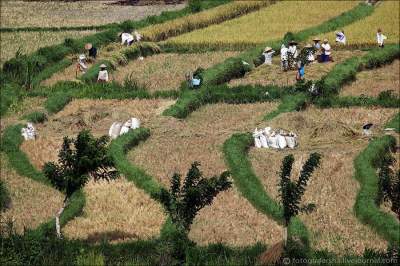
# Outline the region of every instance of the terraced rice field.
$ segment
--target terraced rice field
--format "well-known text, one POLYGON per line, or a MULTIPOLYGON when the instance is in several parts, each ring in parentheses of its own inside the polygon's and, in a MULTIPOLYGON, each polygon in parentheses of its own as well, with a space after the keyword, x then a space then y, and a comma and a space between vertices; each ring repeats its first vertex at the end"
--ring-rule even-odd
MULTIPOLYGON (((133 164, 138 165, 164 185, 169 187, 169 178, 176 172, 185 174, 194 160, 202 163, 201 169, 206 177, 216 175, 226 170, 222 152, 222 143, 234 133, 253 129, 264 114, 276 108, 277 104, 273 103, 263 103, 262 104, 234 105, 219 104, 206 106, 194 113, 187 119, 183 121, 168 117, 161 117, 149 124, 151 135, 147 140, 132 150, 128 155, 133 164)), ((218 195, 211 206, 203 208, 196 217, 189 235, 192 240, 202 245, 220 242, 234 246, 250 245, 259 242, 270 244, 275 243, 281 239, 282 228, 263 214, 255 210, 247 200, 241 196, 235 187, 218 195)))
POLYGON ((11 200, 11 207, 0 215, 0 227, 5 226, 5 223, 9 221, 13 221, 13 227, 18 234, 22 233, 26 229, 35 229, 41 224, 48 221, 55 216, 56 213, 62 204, 64 197, 62 194, 55 189, 19 175, 13 170, 6 156, 2 152, 0 156, 1 164, 1 177, 8 189, 11 200))
POLYGON ((356 81, 346 85, 341 89, 341 95, 346 96, 358 96, 363 95, 376 97, 382 92, 387 90, 391 90, 393 94, 399 96, 400 92, 400 60, 395 60, 392 64, 384 66, 383 67, 371 70, 367 70, 357 73, 356 81))
POLYGON ((139 20, 151 15, 157 15, 164 11, 181 9, 185 6, 184 4, 174 5, 140 6, 107 5, 115 1, 107 0, 109 1, 78 1, 74 2, 54 1, 39 2, 13 1, 2 1, 1 16, 1 27, 50 27, 73 26, 86 26, 99 25, 117 22, 121 22, 127 20, 139 20))
POLYGON ((207 68, 237 54, 237 52, 207 52, 209 53, 195 54, 160 54, 148 57, 143 60, 137 60, 130 62, 127 66, 119 68, 116 72, 112 74, 115 81, 122 84, 126 78, 132 77, 134 79, 145 85, 149 91, 175 90, 179 88, 182 82, 185 81, 185 75, 186 73, 195 71, 198 67, 207 68))
MULTIPOLYGON (((280 56, 273 57, 273 65, 262 65, 247 73, 243 78, 231 80, 229 83, 230 86, 245 85, 265 85, 288 86, 296 84, 296 75, 297 71, 294 70, 285 72, 281 69, 280 62, 280 56)), ((331 71, 335 65, 344 61, 354 56, 362 56, 366 52, 358 51, 332 51, 332 57, 334 58, 334 62, 322 63, 315 62, 305 67, 305 80, 318 80, 331 71)))
MULTIPOLYGON (((385 42, 388 43, 400 43, 400 30, 399 26, 400 14, 400 1, 388 1, 386 0, 379 3, 373 13, 369 16, 343 28, 349 45, 353 45, 364 44, 373 45, 377 43, 376 38, 376 33, 378 28, 382 28, 383 32, 388 38, 385 42)), ((321 39, 327 38, 333 41, 335 38, 335 33, 331 32, 317 37, 322 37, 321 39)), ((310 38, 311 41, 314 38, 310 38)))
POLYGON ((16 52, 19 51, 23 54, 28 54, 34 52, 40 48, 61 43, 67 38, 78 38, 89 35, 93 34, 97 31, 84 30, 86 31, 61 31, 53 32, 49 31, 45 32, 1 32, 1 39, 0 43, 1 47, 0 54, 0 63, 1 65, 6 61, 16 56, 16 52))
POLYGON ((372 122, 375 126, 374 133, 380 135, 384 124, 397 112, 393 109, 368 109, 358 108, 322 110, 314 108, 310 108, 303 112, 283 113, 268 123, 264 122, 263 127, 281 128, 294 131, 299 135, 299 147, 295 150, 276 151, 268 149, 251 149, 249 156, 256 173, 262 181, 268 194, 278 200, 278 174, 282 160, 288 154, 294 154, 295 162, 291 178, 297 178, 301 168, 311 152, 318 152, 322 154, 322 166, 312 175, 304 196, 304 203, 316 203, 316 210, 310 214, 303 214, 299 216, 312 233, 311 242, 313 248, 324 249, 340 254, 362 254, 365 248, 385 249, 387 244, 385 240, 381 238, 369 227, 360 223, 354 214, 353 207, 359 186, 358 182, 353 176, 354 172, 353 163, 354 158, 368 145, 368 139, 361 135, 363 123, 372 122))
POLYGON ((287 31, 296 32, 302 29, 317 25, 346 11, 356 6, 360 2, 356 1, 280 1, 280 2, 247 15, 199 30, 184 34, 168 40, 170 44, 194 45, 202 47, 247 47, 262 44, 270 40, 281 39, 287 31))

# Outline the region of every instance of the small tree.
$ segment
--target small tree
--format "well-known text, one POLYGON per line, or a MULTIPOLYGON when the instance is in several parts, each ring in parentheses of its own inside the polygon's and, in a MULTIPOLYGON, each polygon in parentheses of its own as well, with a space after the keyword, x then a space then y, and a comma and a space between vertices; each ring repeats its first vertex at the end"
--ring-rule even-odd
POLYGON ((388 154, 383 158, 379 172, 379 178, 378 183, 379 187, 377 201, 378 206, 383 202, 391 202, 391 210, 395 213, 400 221, 400 170, 396 173, 391 167, 396 161, 392 155, 388 154))
POLYGON ((48 162, 44 165, 43 170, 44 174, 57 189, 66 194, 63 206, 57 214, 56 219, 56 226, 57 236, 61 237, 59 218, 72 194, 82 188, 88 182, 90 177, 93 177, 95 181, 102 179, 108 180, 118 178, 118 172, 113 168, 114 164, 112 158, 108 156, 108 152, 107 145, 109 138, 104 136, 97 139, 92 136, 89 131, 83 130, 78 135, 76 140, 64 137, 62 148, 59 153, 58 165, 52 162, 48 162), (74 144, 74 149, 70 146, 74 144))
POLYGON ((223 172, 220 176, 216 176, 209 178, 203 178, 203 175, 199 169, 200 163, 194 162, 187 174, 182 185, 181 176, 175 173, 171 178, 171 183, 170 190, 162 189, 159 198, 166 212, 169 216, 174 226, 170 231, 162 236, 163 241, 160 246, 160 250, 162 254, 162 258, 159 265, 181 265, 185 257, 185 251, 193 244, 188 239, 188 235, 192 222, 199 211, 204 207, 211 204, 216 195, 220 192, 226 190, 231 187, 231 182, 227 179, 230 175, 229 172, 223 172))
POLYGON ((284 224, 285 228, 284 235, 284 242, 286 246, 287 240, 287 229, 289 225, 292 218, 296 216, 301 212, 311 212, 315 208, 315 204, 300 205, 301 198, 304 194, 307 183, 313 172, 320 164, 321 155, 317 153, 312 153, 309 158, 303 166, 299 176, 297 182, 291 181, 290 177, 294 161, 294 157, 290 154, 284 158, 282 163, 280 175, 279 191, 283 207, 284 224))

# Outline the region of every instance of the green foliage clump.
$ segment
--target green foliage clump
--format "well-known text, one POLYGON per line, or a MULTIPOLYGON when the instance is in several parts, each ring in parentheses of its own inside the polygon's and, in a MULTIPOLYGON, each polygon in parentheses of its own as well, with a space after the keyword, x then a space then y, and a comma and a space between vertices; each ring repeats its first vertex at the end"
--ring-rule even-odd
POLYGON ((11 202, 11 199, 8 192, 7 187, 4 181, 2 180, 0 180, 0 213, 6 209, 7 209, 11 202))
POLYGON ((201 11, 202 10, 201 1, 202 0, 189 0, 188 5, 188 6, 190 9, 192 13, 196 13, 201 11))
POLYGON ((30 122, 35 123, 42 123, 46 121, 47 121, 47 115, 45 113, 36 111, 31 113, 30 113, 22 117, 25 119, 30 122))
POLYGON ((72 97, 67 93, 69 92, 64 92, 60 91, 51 95, 45 102, 44 105, 49 114, 53 114, 58 112, 62 110, 72 99, 72 97))
POLYGON ((87 254, 78 256, 77 259, 76 265, 79 266, 104 266, 105 264, 104 260, 104 256, 101 254, 97 254, 96 252, 92 251, 91 251, 87 254))
POLYGON ((114 179, 118 176, 118 172, 114 170, 111 170, 114 165, 112 158, 108 156, 107 143, 108 145, 108 137, 104 136, 97 139, 92 136, 89 131, 84 130, 80 132, 75 140, 67 137, 64 137, 62 148, 59 153, 59 159, 58 164, 51 162, 46 163, 43 168, 44 174, 57 189, 66 194, 66 198, 68 198, 75 192, 82 188, 88 181, 91 176, 96 180, 103 179, 107 180, 114 179), (71 147, 73 143, 74 148, 71 147))

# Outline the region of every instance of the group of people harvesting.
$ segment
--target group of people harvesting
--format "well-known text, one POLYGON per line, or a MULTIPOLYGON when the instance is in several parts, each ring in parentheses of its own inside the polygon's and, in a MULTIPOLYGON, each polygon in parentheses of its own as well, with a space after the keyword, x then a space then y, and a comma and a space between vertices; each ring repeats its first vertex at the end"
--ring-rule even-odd
MULTIPOLYGON (((296 80, 303 80, 305 75, 305 65, 311 64, 317 61, 321 63, 333 62, 332 54, 332 48, 329 43, 328 39, 324 39, 321 44, 321 38, 313 38, 313 45, 309 44, 305 45, 303 49, 299 50, 297 46, 299 44, 295 41, 290 41, 286 47, 285 43, 281 45, 280 54, 281 67, 283 71, 287 71, 290 69, 297 69, 296 80)), ((262 54, 264 57, 264 64, 268 65, 272 65, 272 58, 275 52, 271 47, 266 47, 262 54)), ((346 45, 346 37, 343 30, 336 32, 335 33, 336 37, 335 41, 337 45, 346 45)), ((387 38, 383 33, 381 29, 378 29, 376 36, 378 47, 384 48, 384 43, 387 38)))
MULTIPOLYGON (((84 54, 79 55, 78 60, 76 67, 76 77, 78 76, 78 72, 86 73, 88 67, 87 63, 91 62, 95 62, 97 55, 98 49, 90 43, 85 44, 85 49, 88 55, 84 54)), ((121 39, 121 45, 131 46, 135 42, 140 42, 142 36, 139 32, 135 30, 132 34, 126 31, 119 34, 119 38, 121 39)), ((104 83, 109 81, 109 75, 107 69, 107 64, 101 64, 97 80, 98 83, 104 83)))

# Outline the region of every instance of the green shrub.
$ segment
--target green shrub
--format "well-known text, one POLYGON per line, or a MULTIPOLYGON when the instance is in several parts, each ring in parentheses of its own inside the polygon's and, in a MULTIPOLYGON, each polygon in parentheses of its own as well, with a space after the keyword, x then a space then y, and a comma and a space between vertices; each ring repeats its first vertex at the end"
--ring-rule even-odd
POLYGON ((42 112, 36 112, 38 111, 34 112, 33 112, 24 116, 23 115, 23 120, 24 119, 30 122, 35 123, 44 123, 42 122, 47 121, 47 116, 46 114, 42 112))
POLYGON ((0 180, 0 213, 6 209, 7 209, 11 202, 11 199, 8 192, 7 187, 4 181, 2 180, 0 180))
POLYGON ((59 92, 55 93, 47 99, 44 105, 49 114, 53 114, 58 112, 64 108, 71 100, 73 98, 67 93, 69 92, 59 92))
POLYGON ((102 254, 98 254, 93 251, 91 251, 87 254, 78 256, 77 259, 76 265, 79 266, 105 266, 104 257, 102 254))
POLYGON ((21 86, 19 86, 15 84, 10 83, 6 83, 1 81, 2 87, 1 87, 0 108, 0 116, 2 116, 6 114, 9 108, 16 105, 20 101, 23 96, 24 92, 21 86))
POLYGON ((288 95, 283 97, 282 100, 281 104, 279 105, 277 109, 269 113, 264 116, 264 120, 271 120, 280 114, 286 112, 298 111, 303 110, 305 105, 306 105, 306 95, 301 93, 300 94, 288 95))

